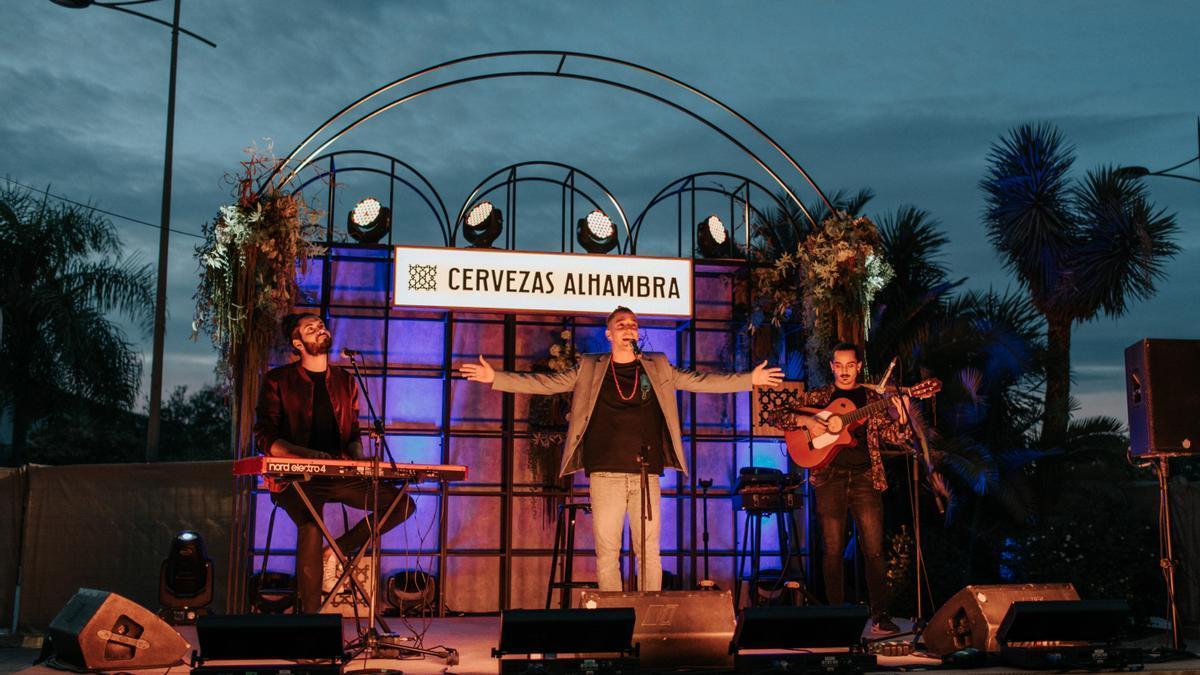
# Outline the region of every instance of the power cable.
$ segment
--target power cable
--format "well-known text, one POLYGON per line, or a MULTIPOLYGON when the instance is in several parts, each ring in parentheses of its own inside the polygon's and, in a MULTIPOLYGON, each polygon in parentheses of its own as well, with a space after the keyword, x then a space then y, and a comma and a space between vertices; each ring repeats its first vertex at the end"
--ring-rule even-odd
MULTIPOLYGON (((36 193, 40 193, 57 200, 92 210, 110 216, 156 229, 161 229, 161 225, 138 219, 100 208, 93 205, 79 202, 50 192, 46 189, 38 189, 5 176, 3 180, 36 193)), ((168 227, 169 232, 204 240, 204 236, 189 232, 183 231, 168 227)))

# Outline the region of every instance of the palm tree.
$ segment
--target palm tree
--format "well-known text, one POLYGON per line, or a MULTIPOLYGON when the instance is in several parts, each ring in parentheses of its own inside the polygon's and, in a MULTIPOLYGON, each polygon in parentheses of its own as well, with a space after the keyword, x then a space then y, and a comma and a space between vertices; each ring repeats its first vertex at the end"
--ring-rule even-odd
POLYGON ((894 276, 873 299, 870 342, 867 350, 868 364, 872 373, 880 373, 894 355, 913 355, 919 348, 923 329, 932 321, 941 316, 946 296, 967 279, 948 281, 948 269, 942 261, 942 250, 948 240, 941 228, 941 224, 926 211, 912 206, 902 206, 895 212, 878 217, 883 256, 892 268, 894 276))
POLYGON ((1061 445, 1066 439, 1070 415, 1070 354, 1072 325, 1100 316, 1119 317, 1126 312, 1131 302, 1151 297, 1164 276, 1164 263, 1180 249, 1172 242, 1177 229, 1175 217, 1152 205, 1139 178, 1124 176, 1107 166, 1088 173, 1081 183, 1073 183, 1068 176, 1075 154, 1055 127, 1042 124, 1019 126, 991 147, 988 171, 980 183, 986 197, 985 222, 991 242, 1028 293, 1031 301, 1046 322, 1047 354, 1041 440, 1045 446, 1061 445))
POLYGON ((0 187, 0 309, 3 313, 4 334, 0 343, 0 406, 10 406, 13 424, 11 465, 23 463, 29 433, 34 424, 56 407, 78 399, 126 408, 134 403, 141 379, 141 358, 109 315, 125 317, 146 330, 152 321, 154 299, 151 266, 138 264, 136 257, 122 257, 122 245, 111 223, 90 208, 48 202, 23 189, 0 187))

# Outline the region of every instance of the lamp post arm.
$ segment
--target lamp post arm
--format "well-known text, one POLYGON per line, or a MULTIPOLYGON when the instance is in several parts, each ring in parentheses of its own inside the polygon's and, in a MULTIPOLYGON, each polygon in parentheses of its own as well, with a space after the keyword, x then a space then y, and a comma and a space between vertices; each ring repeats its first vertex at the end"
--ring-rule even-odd
POLYGON ((1149 176, 1166 177, 1180 179, 1198 183, 1200 183, 1200 178, 1171 173, 1164 171, 1159 171, 1146 174, 1149 176))
POLYGON ((199 35, 188 30, 144 13, 129 9, 120 5, 129 3, 101 3, 97 2, 96 5, 140 17, 178 31, 202 42, 214 48, 218 47, 215 43, 199 35))

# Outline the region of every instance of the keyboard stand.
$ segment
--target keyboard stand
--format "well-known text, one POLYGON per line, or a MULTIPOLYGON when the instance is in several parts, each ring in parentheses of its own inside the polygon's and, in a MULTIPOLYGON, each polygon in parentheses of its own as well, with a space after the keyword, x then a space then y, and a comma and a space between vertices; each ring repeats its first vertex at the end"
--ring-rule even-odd
MULTIPOLYGON (((347 579, 351 589, 365 604, 370 605, 370 597, 353 574, 354 568, 371 547, 372 537, 350 560, 339 547, 324 521, 323 514, 318 512, 303 488, 304 481, 295 481, 292 485, 316 523, 337 559, 343 566, 343 570, 334 585, 335 590, 347 579)), ((388 520, 397 506, 407 494, 409 483, 405 481, 400 483, 400 489, 380 519, 372 515, 373 528, 388 520)), ((387 633, 391 631, 378 610, 374 618, 387 633)), ((332 592, 323 601, 319 611, 323 613, 332 600, 332 592)), ((356 625, 361 623, 356 614, 356 625)), ((378 580, 376 580, 376 592, 378 592, 378 580)))

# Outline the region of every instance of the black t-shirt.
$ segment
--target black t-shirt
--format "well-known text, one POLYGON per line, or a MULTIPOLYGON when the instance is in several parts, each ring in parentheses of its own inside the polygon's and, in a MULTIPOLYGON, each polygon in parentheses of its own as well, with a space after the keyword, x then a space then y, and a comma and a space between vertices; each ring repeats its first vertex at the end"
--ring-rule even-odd
POLYGON ((649 378, 639 360, 625 364, 611 363, 604 377, 583 441, 583 464, 587 474, 597 471, 640 473, 638 454, 647 445, 648 474, 663 474, 665 421, 649 378))
POLYGON ((312 426, 307 446, 312 449, 328 453, 332 456, 337 457, 341 455, 340 435, 326 383, 326 376, 328 371, 315 372, 304 369, 313 384, 312 415, 311 413, 312 426))
MULTIPOLYGON (((858 471, 867 469, 871 466, 866 433, 867 429, 866 420, 860 420, 851 433, 855 445, 843 447, 834 458, 830 465, 839 468, 858 471)), ((860 386, 850 390, 834 389, 833 399, 845 398, 852 402, 856 409, 861 408, 868 403, 866 390, 860 386)))

